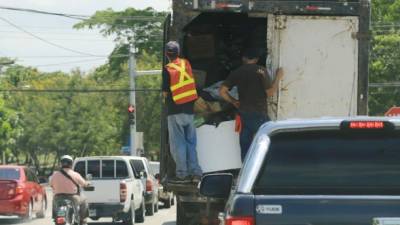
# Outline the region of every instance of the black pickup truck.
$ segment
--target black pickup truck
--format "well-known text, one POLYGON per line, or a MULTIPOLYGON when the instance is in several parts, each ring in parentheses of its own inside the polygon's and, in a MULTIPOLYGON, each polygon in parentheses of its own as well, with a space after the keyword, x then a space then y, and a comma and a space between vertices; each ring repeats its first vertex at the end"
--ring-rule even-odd
POLYGON ((367 117, 355 117, 342 119, 294 120, 267 123, 259 131, 253 143, 237 181, 232 183, 232 175, 227 174, 209 175, 203 178, 200 189, 200 193, 206 196, 214 198, 228 198, 224 212, 220 212, 220 224, 229 225, 369 225, 400 225, 400 119, 367 117))

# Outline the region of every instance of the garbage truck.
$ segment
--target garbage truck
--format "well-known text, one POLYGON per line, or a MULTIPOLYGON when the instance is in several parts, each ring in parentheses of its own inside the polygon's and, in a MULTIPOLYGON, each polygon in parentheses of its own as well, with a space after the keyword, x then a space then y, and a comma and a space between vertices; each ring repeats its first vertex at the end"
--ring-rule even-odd
MULTIPOLYGON (((235 130, 235 108, 223 101, 218 94, 218 87, 229 75, 234 70, 241 65, 243 52, 249 48, 257 48, 263 52, 258 64, 266 67, 272 80, 278 67, 284 69, 284 77, 275 96, 268 99, 268 115, 273 120, 304 118, 367 115, 368 71, 368 63, 370 32, 370 0, 315 0, 309 1, 291 0, 172 0, 172 12, 167 18, 164 25, 164 44, 172 40, 180 42, 182 56, 191 62, 199 96, 195 104, 195 120, 197 135, 197 150, 199 162, 205 175, 224 172, 231 173, 236 176, 242 165, 240 156, 239 135, 235 130)), ((166 189, 174 192, 177 198, 177 225, 198 224, 218 224, 218 213, 222 211, 227 199, 208 198, 201 196, 196 184, 171 184, 167 179, 175 176, 175 163, 170 154, 165 106, 163 106, 160 173, 166 189)), ((165 58, 163 67, 169 62, 165 58)))

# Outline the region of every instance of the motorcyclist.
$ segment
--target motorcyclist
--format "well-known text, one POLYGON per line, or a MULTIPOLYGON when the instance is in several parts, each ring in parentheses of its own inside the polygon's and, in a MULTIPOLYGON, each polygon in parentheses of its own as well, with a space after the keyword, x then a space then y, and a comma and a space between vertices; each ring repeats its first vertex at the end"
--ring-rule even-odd
POLYGON ((62 199, 70 199, 75 205, 75 206, 79 205, 80 225, 86 225, 86 219, 88 216, 88 205, 86 199, 80 195, 80 188, 88 186, 89 184, 80 174, 72 170, 73 159, 70 155, 65 155, 60 158, 61 167, 60 171, 55 171, 52 176, 50 180, 50 186, 52 187, 54 196, 53 201, 53 218, 55 209, 54 207, 56 202, 62 199))

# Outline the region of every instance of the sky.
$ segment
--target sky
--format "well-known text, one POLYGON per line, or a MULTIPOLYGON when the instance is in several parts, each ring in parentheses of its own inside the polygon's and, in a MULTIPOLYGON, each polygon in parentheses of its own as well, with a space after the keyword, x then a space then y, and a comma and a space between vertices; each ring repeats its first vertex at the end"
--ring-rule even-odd
MULTIPOLYGON (((76 30, 71 27, 80 21, 63 17, 53 16, 6 10, 0 9, 0 53, 0 57, 6 57, 17 58, 17 63, 23 65, 37 67, 39 70, 49 72, 62 70, 61 71, 68 72, 78 67, 82 70, 87 72, 100 65, 106 63, 106 56, 114 49, 114 43, 111 37, 106 38, 101 35, 98 30, 76 30), (63 47, 77 51, 91 54, 105 56, 95 58, 83 56, 77 53, 53 46, 29 35, 12 26, 3 20, 2 18, 41 38, 63 47)), ((96 11, 111 8, 115 11, 123 10, 129 7, 140 9, 148 7, 152 7, 160 11, 166 11, 170 9, 170 0, 0 0, 0 6, 7 7, 23 8, 70 14, 89 15, 93 15, 96 11)))

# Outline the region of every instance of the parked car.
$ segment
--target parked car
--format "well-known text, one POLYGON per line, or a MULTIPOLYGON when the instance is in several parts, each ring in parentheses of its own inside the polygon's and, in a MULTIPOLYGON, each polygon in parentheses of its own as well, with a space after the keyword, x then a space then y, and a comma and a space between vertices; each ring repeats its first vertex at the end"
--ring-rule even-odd
POLYGON ((73 169, 84 177, 90 177, 90 184, 94 187, 95 191, 82 191, 86 197, 89 205, 89 217, 95 221, 102 217, 111 217, 115 221, 122 220, 124 224, 131 225, 137 222, 144 222, 145 216, 144 188, 142 184, 140 175, 134 168, 132 159, 126 156, 100 156, 96 157, 91 157, 77 158, 74 163, 73 169))
POLYGON ((204 196, 227 199, 226 207, 221 209, 219 216, 222 224, 230 225, 235 224, 260 225, 287 224, 351 224, 355 225, 370 224, 380 225, 389 224, 400 224, 400 214, 399 210, 400 200, 400 150, 400 119, 392 118, 356 117, 340 119, 314 119, 271 122, 267 123, 260 128, 250 148, 236 185, 232 185, 232 174, 206 175, 203 179, 199 190, 204 196))
POLYGON ((164 204, 164 208, 170 208, 172 204, 173 206, 174 204, 174 196, 173 192, 167 191, 163 186, 160 181, 160 162, 152 161, 149 162, 150 169, 152 173, 156 179, 158 184, 158 195, 159 201, 163 203, 164 204))
POLYGON ((129 158, 133 160, 133 164, 135 168, 139 173, 143 175, 142 180, 142 182, 145 188, 145 193, 146 215, 150 215, 148 216, 154 215, 154 213, 158 211, 158 181, 150 171, 149 166, 150 168, 149 163, 147 159, 143 157, 138 157, 132 156, 129 158))
POLYGON ((41 186, 35 172, 27 167, 23 166, 3 165, 5 166, 0 166, 0 215, 5 216, 18 216, 24 219, 31 219, 35 213, 37 218, 44 218, 47 206, 47 197, 45 188, 41 186))

